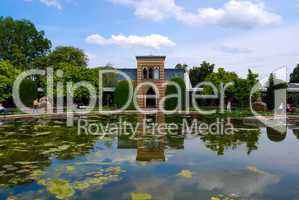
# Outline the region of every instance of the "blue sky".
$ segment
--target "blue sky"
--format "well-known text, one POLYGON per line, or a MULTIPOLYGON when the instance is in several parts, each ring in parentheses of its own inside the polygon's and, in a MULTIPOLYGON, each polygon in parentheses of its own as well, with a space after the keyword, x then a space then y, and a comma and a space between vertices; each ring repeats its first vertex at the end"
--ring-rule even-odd
POLYGON ((54 47, 58 45, 70 45, 81 48, 90 56, 89 66, 103 65, 110 63, 118 67, 135 67, 135 55, 161 54, 167 56, 167 67, 171 68, 177 63, 186 63, 190 66, 197 65, 206 60, 226 69, 237 72, 243 76, 249 67, 263 76, 280 67, 287 66, 290 72, 298 62, 299 54, 298 44, 299 26, 298 18, 299 14, 299 0, 192 0, 49 0, 1 0, 0 5, 1 16, 11 16, 17 19, 28 19, 35 23, 38 29, 45 31, 48 38, 52 40, 54 47))

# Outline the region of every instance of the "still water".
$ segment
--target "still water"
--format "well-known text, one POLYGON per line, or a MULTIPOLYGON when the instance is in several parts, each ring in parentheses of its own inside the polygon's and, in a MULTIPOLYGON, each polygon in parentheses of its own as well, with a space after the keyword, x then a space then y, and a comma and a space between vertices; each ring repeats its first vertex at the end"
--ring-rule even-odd
MULTIPOLYGON (((133 200, 177 200, 196 199, 200 200, 245 199, 299 199, 299 121, 293 120, 284 135, 255 123, 245 124, 242 119, 230 121, 234 125, 233 134, 227 135, 201 134, 167 134, 163 136, 154 136, 150 135, 131 138, 126 135, 112 135, 104 137, 83 134, 78 135, 77 127, 66 127, 64 119, 49 120, 45 119, 27 120, 1 123, 0 128, 0 199, 78 199, 133 200)), ((135 123, 139 120, 138 116, 95 117, 87 118, 91 122, 105 124, 122 119, 135 123)), ((191 122, 194 117, 186 116, 173 116, 162 119, 179 124, 181 119, 187 119, 191 122)), ((210 124, 214 120, 209 118, 210 124)))

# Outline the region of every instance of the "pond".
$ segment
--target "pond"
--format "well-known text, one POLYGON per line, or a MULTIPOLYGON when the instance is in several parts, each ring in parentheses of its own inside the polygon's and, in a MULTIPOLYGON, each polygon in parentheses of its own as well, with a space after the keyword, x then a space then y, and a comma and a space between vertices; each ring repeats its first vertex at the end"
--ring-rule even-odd
MULTIPOLYGON (((227 135, 203 134, 194 134, 180 131, 176 134, 153 135, 149 134, 136 136, 112 134, 103 135, 85 134, 78 134, 77 126, 68 128, 64 119, 32 119, 1 123, 0 128, 0 199, 77 199, 134 200, 175 200, 198 199, 218 200, 227 199, 299 199, 299 121, 293 120, 285 133, 280 134, 269 128, 264 127, 258 123, 245 124, 242 119, 237 120, 223 119, 233 125, 233 132, 227 135)), ((117 122, 121 119, 135 124, 142 118, 132 115, 120 116, 92 116, 84 119, 90 122, 106 124, 113 122, 117 122)), ((183 119, 190 123, 199 116, 162 116, 163 121, 180 124, 183 119)), ((214 119, 200 119, 205 122, 220 124, 214 119)), ((146 118, 147 123, 152 118, 146 118)))

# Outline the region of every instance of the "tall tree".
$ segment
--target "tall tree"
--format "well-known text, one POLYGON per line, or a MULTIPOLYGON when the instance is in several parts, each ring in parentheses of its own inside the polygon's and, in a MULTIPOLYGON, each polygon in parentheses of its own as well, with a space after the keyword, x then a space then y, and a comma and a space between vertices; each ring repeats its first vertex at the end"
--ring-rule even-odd
POLYGON ((203 61, 203 63, 198 67, 194 67, 190 70, 189 74, 192 85, 194 86, 201 82, 205 81, 206 78, 212 73, 213 73, 215 65, 205 61, 203 61))
MULTIPOLYGON (((220 91, 220 85, 221 83, 226 84, 230 82, 232 82, 236 83, 236 82, 239 78, 237 74, 233 72, 225 71, 224 68, 219 68, 217 72, 214 72, 209 75, 205 80, 210 82, 214 84, 217 88, 218 86, 218 91, 220 91)), ((228 87, 225 92, 227 92, 224 94, 228 97, 232 97, 234 94, 234 90, 235 84, 234 86, 228 87)), ((204 88, 205 92, 210 94, 212 93, 212 89, 209 87, 204 88)))
POLYGON ((88 59, 86 55, 83 50, 74 47, 64 46, 57 46, 54 51, 50 53, 48 57, 48 61, 49 65, 54 67, 60 63, 65 63, 78 67, 86 67, 87 65, 88 59))
MULTIPOLYGON (((250 101, 250 96, 252 88, 258 83, 258 74, 253 73, 249 68, 248 72, 247 77, 246 79, 238 78, 235 83, 234 90, 234 97, 240 106, 248 106, 250 101)), ((254 93, 252 97, 253 102, 254 101, 258 99, 260 95, 260 93, 254 93)))
POLYGON ((275 89, 274 80, 275 78, 273 73, 271 73, 269 77, 267 90, 265 99, 267 106, 269 110, 273 110, 275 106, 275 98, 274 100, 275 94, 275 89))
POLYGON ((31 63, 37 58, 45 55, 49 52, 51 47, 51 43, 44 35, 44 31, 38 31, 34 25, 34 24, 27 20, 15 20, 10 17, 0 17, 0 60, 8 60, 15 66, 21 69, 25 69, 30 68, 31 63))
POLYGON ((290 75, 290 82, 293 83, 299 83, 299 64, 297 64, 297 65, 294 69, 292 73, 290 75))

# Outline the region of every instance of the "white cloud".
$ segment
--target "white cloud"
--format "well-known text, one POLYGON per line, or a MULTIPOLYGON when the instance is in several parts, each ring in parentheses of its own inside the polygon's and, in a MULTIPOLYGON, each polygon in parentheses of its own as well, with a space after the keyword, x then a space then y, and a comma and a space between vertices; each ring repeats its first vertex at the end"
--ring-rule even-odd
POLYGON ((52 6, 57 8, 58 9, 62 9, 62 6, 60 2, 58 1, 60 0, 40 0, 40 2, 48 6, 52 6))
POLYGON ((260 79, 267 76, 276 69, 284 66, 288 66, 288 72, 290 73, 298 62, 299 52, 296 41, 299 33, 299 24, 291 24, 283 26, 268 29, 256 30, 241 34, 234 35, 204 42, 202 41, 196 41, 192 44, 188 43, 179 43, 176 45, 180 48, 172 48, 173 52, 169 52, 167 56, 172 66, 179 62, 187 63, 190 66, 198 65, 201 61, 206 60, 212 63, 214 63, 219 67, 225 67, 225 70, 234 71, 241 75, 246 75, 248 67, 249 68, 260 74, 260 79), (242 49, 244 53, 240 53, 231 51, 230 48, 242 49), (219 49, 221 46, 230 47, 225 49, 225 51, 219 49), (247 48, 248 53, 245 53, 247 48), (230 54, 227 50, 231 52, 230 54))
POLYGON ((98 57, 96 55, 92 53, 86 52, 87 58, 88 56, 89 61, 96 59, 98 57))
POLYGON ((175 46, 175 43, 173 42, 167 37, 160 35, 156 34, 152 34, 147 36, 139 36, 133 35, 125 36, 121 34, 117 35, 112 35, 111 38, 106 39, 102 36, 98 34, 94 34, 92 35, 91 35, 86 38, 86 42, 90 44, 105 45, 111 45, 132 46, 138 46, 154 48, 155 49, 159 49, 164 46, 168 47, 173 46, 175 46))
POLYGON ((193 25, 203 25, 208 24, 217 25, 225 27, 250 28, 257 26, 261 26, 275 24, 279 23, 281 20, 281 16, 277 14, 271 12, 266 9, 264 3, 259 1, 251 2, 253 1, 230 0, 221 8, 198 8, 197 12, 189 12, 183 7, 176 4, 175 0, 109 0, 116 4, 126 5, 134 8, 134 14, 139 17, 146 19, 157 21, 162 20, 169 18, 174 18, 178 21, 184 24, 193 25))

